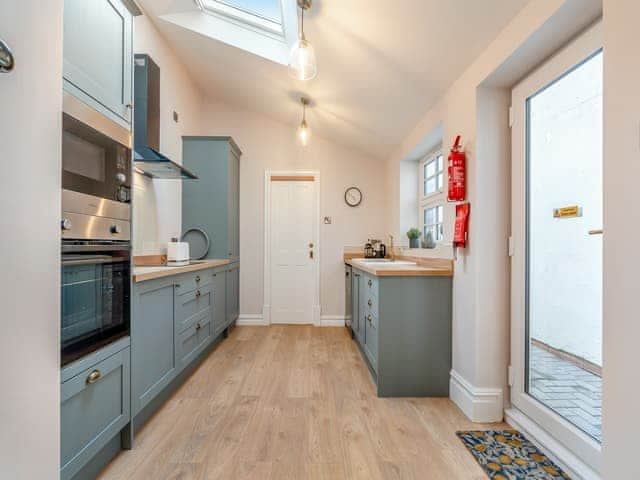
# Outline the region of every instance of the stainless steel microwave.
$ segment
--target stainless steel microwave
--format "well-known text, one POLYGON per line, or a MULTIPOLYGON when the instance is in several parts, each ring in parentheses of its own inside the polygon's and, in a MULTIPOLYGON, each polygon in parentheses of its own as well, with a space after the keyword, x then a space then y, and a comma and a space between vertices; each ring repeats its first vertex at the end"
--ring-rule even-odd
POLYGON ((122 203, 131 203, 131 149, 66 113, 63 113, 62 156, 62 188, 68 190, 122 203))

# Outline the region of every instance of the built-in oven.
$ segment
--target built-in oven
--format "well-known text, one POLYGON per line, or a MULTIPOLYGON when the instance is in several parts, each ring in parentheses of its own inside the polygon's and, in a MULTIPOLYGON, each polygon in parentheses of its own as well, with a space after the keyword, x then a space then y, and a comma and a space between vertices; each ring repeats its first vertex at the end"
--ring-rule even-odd
POLYGON ((129 241, 64 240, 62 244, 61 281, 61 364, 66 365, 130 333, 130 292, 131 254, 129 241))
MULTIPOLYGON (((130 333, 131 245, 131 196, 130 192, 131 150, 120 142, 127 141, 126 136, 109 136, 113 129, 98 122, 92 124, 103 129, 99 131, 77 119, 82 115, 74 116, 63 113, 62 163, 61 261, 61 364, 66 365, 130 333)), ((70 112, 82 113, 82 109, 76 105, 70 112)), ((87 115, 85 120, 89 121, 94 117, 87 115)))
POLYGON ((131 149, 109 136, 93 128, 67 113, 63 113, 62 158, 62 188, 73 191, 121 203, 129 203, 131 199, 131 149))

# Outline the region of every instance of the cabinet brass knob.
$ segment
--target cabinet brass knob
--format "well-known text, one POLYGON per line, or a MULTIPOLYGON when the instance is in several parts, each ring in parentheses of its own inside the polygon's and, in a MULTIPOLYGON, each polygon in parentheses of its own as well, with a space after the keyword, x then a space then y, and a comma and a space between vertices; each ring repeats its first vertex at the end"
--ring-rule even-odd
POLYGON ((367 319, 371 325, 372 322, 372 317, 373 316, 369 315, 368 314, 367 319))
POLYGON ((196 298, 199 298, 201 296, 201 292, 198 290, 196 293, 196 298))
POLYGON ((195 280, 196 282, 200 282, 201 281, 201 277, 199 275, 197 276, 196 276, 195 280))
POLYGON ((198 323, 196 325, 196 331, 199 331, 201 329, 201 325, 202 324, 198 323))
POLYGON ((86 380, 87 385, 88 384, 92 384, 96 382, 97 380, 101 378, 101 373, 100 371, 96 369, 89 374, 86 380))
POLYGON ((370 278, 368 281, 368 286, 371 287, 372 285, 372 281, 370 278))
POLYGON ((369 308, 370 307, 372 306, 372 302, 370 298, 368 301, 369 308))

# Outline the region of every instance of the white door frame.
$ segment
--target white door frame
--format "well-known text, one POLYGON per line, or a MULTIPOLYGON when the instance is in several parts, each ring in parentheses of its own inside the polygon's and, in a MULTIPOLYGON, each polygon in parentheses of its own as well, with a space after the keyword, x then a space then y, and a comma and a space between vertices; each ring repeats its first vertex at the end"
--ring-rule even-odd
POLYGON ((313 317, 312 321, 314 326, 320 326, 320 316, 321 312, 320 301, 320 220, 320 171, 298 170, 265 170, 264 185, 265 196, 264 199, 264 206, 265 210, 264 215, 265 220, 264 227, 264 288, 263 323, 267 325, 271 325, 271 211, 270 207, 271 203, 271 176, 310 176, 314 177, 315 190, 315 197, 314 201, 315 205, 313 215, 317 222, 315 230, 313 242, 315 246, 314 252, 316 261, 315 264, 315 283, 314 294, 313 317))
POLYGON ((554 81, 602 49, 602 23, 598 22, 577 38, 515 87, 512 92, 513 123, 512 132, 512 234, 514 249, 511 265, 511 362, 513 375, 511 389, 511 404, 530 421, 542 429, 561 445, 569 449, 586 468, 577 469, 584 478, 596 478, 592 475, 600 471, 601 459, 601 445, 572 424, 526 393, 524 369, 525 356, 526 274, 526 185, 525 181, 526 169, 526 99, 548 86, 550 78, 554 81))

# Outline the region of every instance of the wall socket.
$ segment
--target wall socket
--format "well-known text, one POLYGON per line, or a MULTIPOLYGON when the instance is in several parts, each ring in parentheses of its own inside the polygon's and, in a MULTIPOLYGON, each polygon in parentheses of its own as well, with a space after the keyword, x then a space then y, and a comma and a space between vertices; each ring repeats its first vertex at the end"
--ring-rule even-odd
POLYGON ((332 224, 332 218, 328 216, 325 216, 324 219, 324 224, 328 224, 326 225, 332 224))

